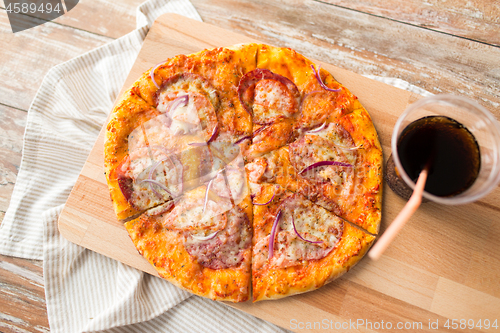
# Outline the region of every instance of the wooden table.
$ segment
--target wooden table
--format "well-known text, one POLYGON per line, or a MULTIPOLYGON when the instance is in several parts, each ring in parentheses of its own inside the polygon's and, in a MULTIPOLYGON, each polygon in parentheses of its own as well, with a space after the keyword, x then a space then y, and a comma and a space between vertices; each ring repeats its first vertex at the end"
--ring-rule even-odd
MULTIPOLYGON (((435 93, 453 93, 473 98, 500 117, 500 6, 497 0, 432 0, 382 0, 267 1, 233 0, 191 0, 204 21, 254 38, 270 44, 292 47, 307 56, 362 74, 399 78, 435 93)), ((52 22, 15 34, 11 32, 3 1, 0 0, 0 138, 0 222, 7 209, 21 159, 23 135, 28 109, 44 76, 51 67, 120 37, 135 28, 135 9, 143 0, 126 0, 116 3, 103 0, 82 0, 72 11, 52 22)), ((42 262, 8 257, 0 256, 0 332, 37 332, 49 330, 44 295, 42 262)), ((499 188, 480 202, 485 209, 500 201, 499 188)), ((489 264, 500 264, 500 245, 493 249, 489 264)))

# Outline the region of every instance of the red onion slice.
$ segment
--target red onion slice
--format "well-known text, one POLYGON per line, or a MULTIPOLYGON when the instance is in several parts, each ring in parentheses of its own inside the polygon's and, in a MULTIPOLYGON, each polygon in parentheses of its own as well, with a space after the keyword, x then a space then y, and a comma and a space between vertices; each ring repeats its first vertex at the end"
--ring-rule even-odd
POLYGON ((260 143, 258 142, 262 141, 262 137, 260 140, 254 138, 257 136, 269 126, 275 123, 274 121, 266 124, 264 124, 252 133, 252 143, 260 143))
POLYGON ((273 225, 272 228, 269 241, 269 254, 268 258, 269 260, 273 257, 274 253, 274 244, 275 236, 278 224, 279 224, 279 220, 281 216, 282 212, 282 210, 280 209, 277 214, 273 225))
POLYGON ((190 146, 200 147, 198 146, 205 146, 208 144, 204 142, 193 142, 188 144, 190 146))
POLYGON ((274 192, 272 197, 268 202, 264 203, 257 203, 251 202, 255 205, 267 205, 272 202, 275 197, 276 193, 276 189, 275 187, 275 192, 274 192))
POLYGON ((314 65, 311 65, 311 67, 315 76, 321 87, 328 91, 335 92, 340 92, 341 90, 341 88, 335 89, 330 88, 325 85, 322 80, 320 76, 320 66, 318 66, 318 71, 315 70, 314 65))
POLYGON ((256 136, 266 128, 273 123, 274 123, 273 121, 272 123, 263 125, 253 132, 252 135, 254 137, 256 136))
POLYGON ((153 179, 152 177, 153 173, 159 165, 163 162, 169 159, 173 166, 173 163, 170 157, 171 156, 167 156, 167 157, 160 160, 155 163, 149 172, 148 177, 147 179, 151 180, 153 179))
POLYGON ((207 185, 205 196, 204 203, 204 205, 202 213, 205 214, 207 204, 208 200, 208 196, 210 187, 213 181, 217 176, 213 178, 212 178, 207 185))
POLYGON ((213 141, 216 137, 218 133, 218 130, 219 128, 217 123, 214 127, 214 129, 211 135, 211 136, 207 142, 207 144, 213 141))
POLYGON ((300 92, 295 83, 286 77, 275 73, 267 69, 259 68, 258 68, 246 73, 240 80, 237 91, 240 102, 245 110, 253 117, 253 111, 252 107, 253 101, 248 99, 248 96, 245 95, 246 91, 253 86, 255 86, 259 81, 264 80, 275 80, 285 85, 291 94, 295 101, 296 106, 299 107, 300 103, 300 92))
POLYGON ((313 241, 307 240, 300 235, 296 228, 294 219, 293 214, 291 214, 292 220, 292 224, 295 232, 300 239, 306 242, 311 243, 317 244, 319 243, 323 243, 323 241, 313 241))
POLYGON ((197 240, 201 240, 201 241, 213 239, 218 233, 220 231, 217 231, 213 233, 206 236, 197 236, 192 234, 191 237, 197 240))
POLYGON ((220 173, 224 171, 225 168, 221 168, 223 169, 218 170, 215 176, 208 182, 205 195, 203 211, 203 215, 205 212, 208 200, 208 196, 210 188, 210 185, 211 187, 213 181, 217 178, 220 173))
POLYGON ((235 144, 239 144, 244 141, 250 139, 252 139, 252 136, 246 136, 242 138, 241 138, 234 143, 235 144))
POLYGON ((272 197, 268 202, 264 203, 257 203, 253 202, 254 205, 267 205, 272 202, 275 196, 274 193, 272 197))
POLYGON ((306 134, 315 133, 322 131, 325 127, 326 126, 326 122, 323 123, 323 124, 316 128, 308 131, 307 130, 306 134))
POLYGON ((160 87, 156 82, 154 76, 154 74, 157 68, 166 62, 167 61, 164 61, 159 63, 152 68, 150 72, 150 77, 152 81, 157 88, 158 89, 160 89, 160 87))
POLYGON ((172 101, 169 105, 166 111, 167 114, 179 107, 181 106, 185 106, 188 104, 189 100, 189 95, 181 95, 183 96, 179 96, 172 101))
POLYGON ((347 163, 340 162, 334 161, 321 161, 312 164, 306 167, 301 171, 300 170, 299 174, 302 174, 307 171, 311 169, 313 169, 322 166, 336 165, 344 167, 352 167, 352 165, 347 163))

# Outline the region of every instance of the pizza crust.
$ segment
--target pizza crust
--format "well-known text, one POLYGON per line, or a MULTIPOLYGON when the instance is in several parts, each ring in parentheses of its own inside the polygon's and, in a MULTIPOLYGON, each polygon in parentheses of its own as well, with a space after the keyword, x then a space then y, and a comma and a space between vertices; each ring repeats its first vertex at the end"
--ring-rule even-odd
POLYGON ((355 265, 362 259, 375 240, 374 236, 368 235, 348 224, 347 224, 344 230, 341 241, 333 252, 325 258, 304 264, 283 269, 270 269, 259 274, 253 274, 253 301, 271 300, 278 299, 315 290, 333 281, 349 271, 355 265))
MULTIPOLYGON (((268 252, 264 253, 266 261, 263 265, 254 261, 252 269, 253 301, 259 301, 269 299, 277 299, 317 289, 339 277, 350 270, 364 255, 373 243, 375 237, 364 232, 344 221, 342 233, 339 237, 339 241, 331 252, 321 259, 300 261, 295 265, 287 267, 274 267, 271 259, 267 258, 268 252)), ((295 194, 278 185, 262 184, 250 184, 253 189, 254 201, 258 203, 267 202, 272 198, 272 202, 264 206, 254 205, 254 237, 253 241, 254 251, 253 256, 259 255, 254 252, 262 249, 257 245, 262 238, 270 235, 278 210, 282 209, 283 202, 295 194)), ((305 197, 301 197, 303 201, 308 201, 305 197)), ((331 218, 335 218, 334 214, 330 213, 331 218)), ((323 208, 316 207, 316 209, 323 210, 323 208)), ((313 202, 308 205, 314 206, 313 202)))
MULTIPOLYGON (((124 223, 125 227, 139 252, 143 256, 154 266, 160 276, 180 288, 191 292, 197 295, 220 301, 243 302, 249 299, 249 288, 250 272, 249 267, 240 267, 236 269, 214 270, 207 268, 201 268, 197 263, 193 261, 175 232, 155 231, 155 224, 151 222, 135 220, 124 223)), ((251 254, 249 249, 245 254, 245 260, 249 263, 251 254)))
MULTIPOLYGON (((220 301, 242 302, 249 299, 250 291, 250 274, 251 252, 250 241, 246 248, 241 249, 242 260, 236 265, 221 269, 215 269, 205 266, 194 260, 185 247, 186 229, 173 227, 165 222, 174 208, 170 207, 168 211, 158 215, 152 215, 144 214, 140 217, 125 223, 125 227, 140 254, 154 266, 160 276, 182 289, 187 290, 197 295, 220 301)), ((251 216, 248 216, 249 196, 237 208, 248 217, 247 229, 251 229, 251 216)), ((205 188, 192 190, 194 192, 204 192, 205 188)), ((194 196, 199 196, 195 193, 194 196)))

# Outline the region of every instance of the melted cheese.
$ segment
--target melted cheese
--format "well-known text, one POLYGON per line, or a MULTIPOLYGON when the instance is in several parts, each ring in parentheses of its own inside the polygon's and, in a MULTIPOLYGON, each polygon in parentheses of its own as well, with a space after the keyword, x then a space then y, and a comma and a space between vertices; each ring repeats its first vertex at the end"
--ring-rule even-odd
POLYGON ((265 159, 264 158, 260 158, 246 165, 246 169, 248 173, 248 178, 250 182, 256 183, 262 180, 262 176, 263 176, 266 170, 267 164, 265 159))
POLYGON ((180 169, 171 164, 171 168, 167 169, 161 161, 167 162, 167 156, 165 150, 145 147, 131 152, 128 159, 121 165, 121 171, 126 177, 130 179, 132 190, 131 196, 129 199, 132 205, 138 209, 147 209, 162 203, 172 198, 172 194, 178 193, 178 184, 182 176, 182 165, 180 169))
POLYGON ((217 269, 225 268, 239 265, 244 259, 244 251, 250 247, 252 234, 248 218, 242 210, 235 206, 225 214, 227 221, 226 227, 218 232, 208 239, 197 239, 196 236, 200 236, 200 232, 190 233, 186 238, 185 247, 188 252, 201 264, 206 267, 217 269))
POLYGON ((223 214, 232 208, 230 201, 226 200, 220 200, 216 202, 208 199, 206 206, 202 200, 199 200, 194 203, 186 202, 182 202, 177 205, 176 206, 165 220, 163 225, 167 228, 171 228, 183 230, 198 230, 203 229, 220 230, 224 228, 226 224, 225 215, 223 214))
POLYGON ((181 230, 201 230, 210 229, 214 231, 223 229, 226 225, 225 218, 225 213, 232 209, 233 205, 229 199, 220 197, 214 194, 211 190, 207 193, 207 186, 201 186, 186 193, 178 201, 175 206, 169 214, 165 216, 162 222, 165 228, 181 230))
POLYGON ((239 146, 230 142, 219 141, 217 142, 211 142, 209 146, 213 157, 214 170, 220 170, 231 164, 234 165, 239 165, 243 166, 243 158, 241 152, 241 150, 239 146))
MULTIPOLYGON (((323 208, 313 204, 309 201, 295 198, 288 198, 282 209, 282 213, 277 231, 275 236, 273 257, 268 262, 274 267, 287 267, 302 264, 308 260, 320 259, 324 257, 333 250, 341 238, 343 230, 343 223, 341 219, 323 208), (298 236, 298 232, 303 239, 298 236)), ((255 246, 256 259, 254 262, 256 268, 262 267, 268 260, 269 252, 268 247, 270 235, 259 241, 255 246)))
POLYGON ((255 86, 255 90, 253 110, 255 120, 260 123, 269 121, 273 118, 285 115, 288 117, 297 111, 295 107, 295 102, 287 88, 284 84, 276 80, 260 80, 255 86))
POLYGON ((307 167, 315 163, 325 161, 331 161, 351 164, 351 166, 344 166, 332 165, 319 167, 310 169, 301 174, 301 176, 311 181, 315 181, 324 182, 335 187, 341 187, 342 193, 349 195, 353 185, 356 172, 356 152, 351 151, 347 152, 335 146, 334 143, 317 135, 307 135, 290 145, 290 160, 298 173, 299 173, 307 167))
POLYGON ((170 131, 175 135, 187 134, 202 133, 202 129, 200 123, 200 119, 198 115, 197 109, 192 98, 190 98, 188 104, 184 106, 179 106, 172 110, 169 116, 172 120, 170 127, 170 131))
POLYGON ((227 166, 226 171, 227 184, 229 189, 231 193, 231 197, 235 204, 239 204, 247 197, 249 192, 246 176, 245 169, 241 167, 237 167, 227 166))
POLYGON ((330 123, 321 130, 317 132, 310 133, 306 133, 306 135, 318 136, 334 144, 337 155, 338 154, 342 154, 347 160, 347 164, 348 163, 355 166, 357 155, 356 149, 351 148, 356 146, 350 137, 347 141, 345 137, 344 139, 339 132, 338 124, 330 123))

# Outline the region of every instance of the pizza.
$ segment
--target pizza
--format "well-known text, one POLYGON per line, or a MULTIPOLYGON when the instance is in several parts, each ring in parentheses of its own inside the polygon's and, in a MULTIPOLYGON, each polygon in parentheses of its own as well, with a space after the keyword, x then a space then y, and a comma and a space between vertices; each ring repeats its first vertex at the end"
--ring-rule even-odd
POLYGON ((259 44, 244 44, 206 50, 189 55, 178 55, 149 69, 128 89, 116 104, 107 123, 104 150, 105 174, 117 219, 122 222, 138 252, 154 266, 160 276, 177 286, 198 295, 221 301, 242 302, 251 298, 255 301, 281 298, 317 289, 344 274, 360 260, 370 247, 378 233, 381 216, 382 152, 376 131, 369 115, 355 96, 320 66, 291 49, 259 44))

